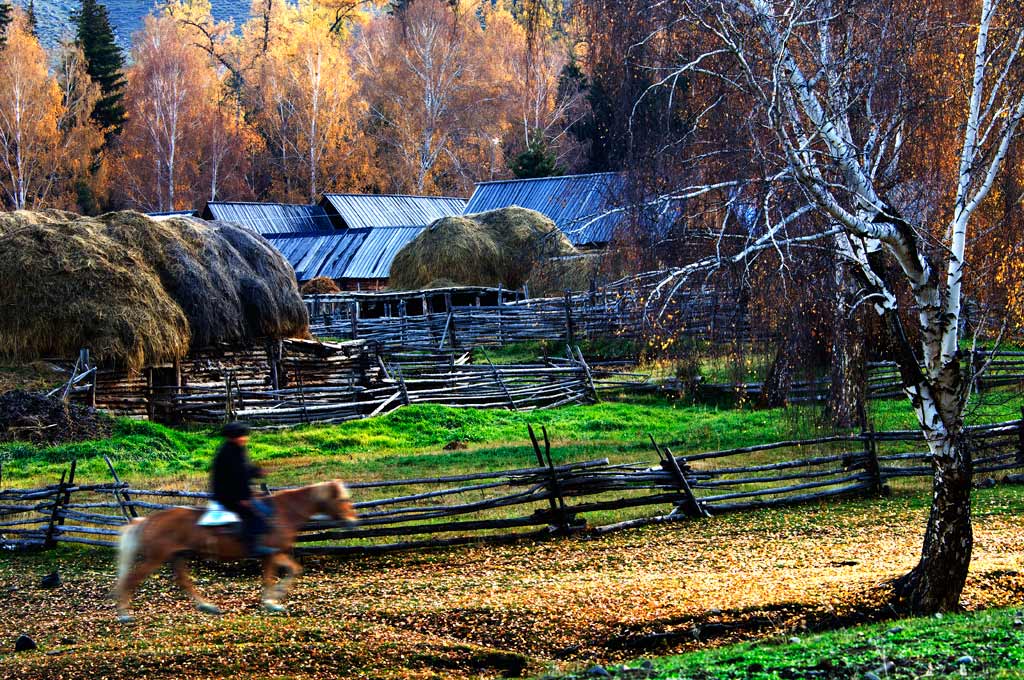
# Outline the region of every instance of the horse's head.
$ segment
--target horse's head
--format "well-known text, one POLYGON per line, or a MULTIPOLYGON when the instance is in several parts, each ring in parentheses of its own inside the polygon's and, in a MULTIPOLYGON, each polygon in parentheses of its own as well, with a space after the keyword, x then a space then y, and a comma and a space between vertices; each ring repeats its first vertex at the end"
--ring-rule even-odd
POLYGON ((358 517, 348 490, 344 484, 338 480, 322 483, 314 486, 315 513, 323 514, 334 520, 343 520, 353 525, 357 522, 358 517))

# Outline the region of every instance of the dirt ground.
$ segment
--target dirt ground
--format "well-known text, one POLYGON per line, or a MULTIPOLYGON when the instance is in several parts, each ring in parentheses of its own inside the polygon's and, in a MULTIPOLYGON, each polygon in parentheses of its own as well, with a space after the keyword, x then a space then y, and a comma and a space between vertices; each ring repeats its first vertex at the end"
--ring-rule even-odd
MULTIPOLYGON (((54 554, 0 555, 0 678, 177 678, 490 677, 538 674, 552 667, 569 668, 628 659, 857 622, 868 604, 887 594, 881 584, 911 568, 917 559, 926 514, 919 496, 743 514, 630 531, 597 538, 584 537, 345 559, 305 557, 306 571, 293 593, 288 616, 272 616, 259 611, 255 566, 198 567, 198 587, 226 610, 220 618, 195 613, 164 572, 144 585, 135 604, 137 623, 118 625, 107 593, 114 575, 109 551, 63 549, 54 554), (65 584, 50 591, 39 586, 39 578, 59 565, 65 584), (41 649, 13 655, 14 638, 22 632, 33 637, 41 649)), ((974 559, 963 602, 969 610, 1024 601, 1024 520, 1017 492, 999 488, 977 492, 974 559)))

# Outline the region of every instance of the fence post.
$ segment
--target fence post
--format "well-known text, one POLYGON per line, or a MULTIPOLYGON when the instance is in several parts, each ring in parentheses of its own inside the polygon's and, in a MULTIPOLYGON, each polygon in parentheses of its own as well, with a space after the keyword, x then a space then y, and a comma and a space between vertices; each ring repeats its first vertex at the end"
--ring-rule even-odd
POLYGON ((575 333, 572 309, 571 292, 566 289, 564 296, 565 315, 566 337, 567 344, 575 344, 575 333))
POLYGON ((503 298, 503 287, 500 281, 498 285, 497 308, 498 341, 499 346, 504 346, 502 310, 503 298))
POLYGON ((877 441, 873 424, 869 426, 862 433, 865 443, 865 454, 866 456, 865 467, 866 472, 870 475, 872 482, 872 487, 871 492, 875 494, 884 494, 886 489, 880 467, 877 450, 877 441))
POLYGON ((676 507, 671 514, 675 514, 680 508, 684 508, 689 517, 711 517, 711 513, 700 503, 694 494, 684 473, 673 453, 667 448, 663 450, 656 442, 652 435, 648 434, 650 440, 661 461, 661 466, 673 477, 680 492, 684 497, 684 502, 676 507))
POLYGON ((65 493, 65 480, 67 473, 66 469, 62 474, 57 490, 53 498, 53 506, 45 536, 44 543, 44 548, 52 548, 55 544, 54 535, 56 524, 65 493))
POLYGON ((528 431, 538 462, 539 467, 547 467, 549 480, 548 485, 549 493, 548 497, 553 528, 560 533, 567 533, 571 530, 572 518, 567 509, 550 453, 550 441, 546 429, 542 425, 542 433, 544 437, 545 445, 544 455, 542 453, 537 438, 532 426, 528 424, 528 431))
POLYGON ((358 330, 358 324, 359 308, 357 299, 349 302, 350 334, 352 340, 358 339, 359 335, 358 330))
POLYGON ((1018 423, 1018 440, 1016 456, 1016 461, 1020 466, 1024 466, 1024 405, 1021 408, 1021 419, 1018 423))
POLYGON ((139 516, 126 489, 120 490, 121 482, 109 457, 104 455, 104 459, 115 482, 114 496, 121 507, 122 513, 126 519, 135 518, 139 516))

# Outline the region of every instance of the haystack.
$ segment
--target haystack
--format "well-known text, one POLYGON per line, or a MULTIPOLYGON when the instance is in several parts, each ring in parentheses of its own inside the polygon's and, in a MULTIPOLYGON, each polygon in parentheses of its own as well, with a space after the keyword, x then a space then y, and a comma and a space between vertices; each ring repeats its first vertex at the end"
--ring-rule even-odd
POLYGON ((341 290, 333 279, 321 276, 313 278, 303 283, 300 288, 300 292, 304 295, 314 295, 333 294, 340 293, 341 290))
POLYGON ((509 288, 517 288, 529 281, 542 268, 559 259, 575 256, 578 252, 551 220, 536 211, 513 207, 473 215, 445 217, 433 223, 395 256, 391 268, 389 282, 393 288, 410 289, 426 287, 441 279, 463 285, 495 285, 500 283, 509 288))
POLYGON ((43 356, 74 356, 84 346, 100 359, 118 360, 133 369, 182 357, 190 350, 222 343, 236 344, 308 334, 308 318, 289 264, 261 237, 238 226, 187 219, 155 221, 136 212, 118 212, 91 219, 60 211, 19 212, 0 215, 0 353, 23 361, 43 356))

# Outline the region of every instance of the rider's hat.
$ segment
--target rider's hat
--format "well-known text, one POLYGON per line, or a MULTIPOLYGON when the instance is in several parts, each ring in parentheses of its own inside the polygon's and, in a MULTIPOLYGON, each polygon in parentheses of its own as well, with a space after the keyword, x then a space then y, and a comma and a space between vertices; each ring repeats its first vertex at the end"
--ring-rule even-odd
POLYGON ((221 432, 224 437, 228 439, 234 439, 239 437, 248 436, 250 432, 250 426, 244 422, 236 421, 224 425, 221 432))

